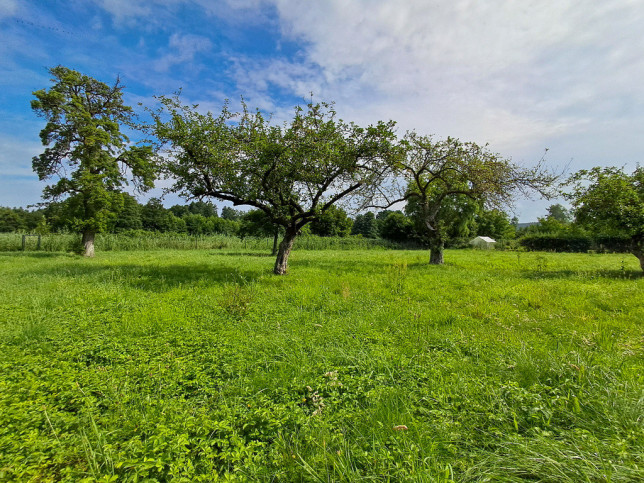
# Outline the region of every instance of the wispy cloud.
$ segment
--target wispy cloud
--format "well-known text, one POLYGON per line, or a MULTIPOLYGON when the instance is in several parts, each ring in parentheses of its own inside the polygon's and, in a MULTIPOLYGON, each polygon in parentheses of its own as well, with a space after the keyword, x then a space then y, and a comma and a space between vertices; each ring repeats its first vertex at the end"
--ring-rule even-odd
MULTIPOLYGON (((183 100, 217 112, 225 98, 231 99, 231 108, 237 110, 241 94, 250 107, 272 113, 276 123, 291 118, 293 105, 310 99, 334 101, 342 118, 362 124, 391 119, 397 121, 400 133, 407 129, 484 143, 504 155, 528 162, 540 158, 547 146, 551 159, 565 163, 572 159, 572 169, 605 164, 622 164, 641 160, 640 131, 644 121, 644 3, 637 0, 562 0, 550 2, 500 0, 433 2, 425 0, 318 0, 314 2, 287 0, 97 0, 65 3, 30 0, 0 0, 0 83, 0 128, 5 136, 22 138, 27 146, 38 136, 35 128, 26 129, 30 92, 49 85, 46 67, 63 64, 109 83, 119 74, 127 87, 125 99, 151 104, 153 94, 169 94, 183 87, 183 100)), ((0 152, 0 168, 15 170, 10 161, 18 155, 23 175, 29 168, 30 153, 13 151, 11 155, 0 152)))
POLYGON ((0 18, 11 16, 15 14, 18 10, 19 5, 17 0, 0 0, 0 18))
POLYGON ((277 59, 253 73, 254 77, 294 90, 313 85, 321 96, 337 100, 339 108, 359 118, 395 118, 404 127, 446 135, 454 135, 491 143, 509 150, 525 150, 550 138, 582 129, 607 114, 624 115, 624 102, 642 102, 644 89, 638 81, 644 75, 643 38, 640 25, 644 24, 644 5, 630 1, 562 1, 553 3, 496 1, 484 2, 461 1, 434 3, 418 0, 403 2, 340 1, 302 2, 294 0, 275 0, 284 35, 302 42, 306 69, 284 68, 284 59, 277 59))
MULTIPOLYGON (((154 19, 154 10, 165 3, 152 0, 95 0, 102 8, 112 16, 115 22, 119 24, 126 23, 131 23, 142 17, 149 17, 154 19)), ((167 3, 173 3, 171 1, 167 3)))
POLYGON ((37 179, 31 167, 31 159, 42 151, 42 146, 37 142, 26 143, 21 140, 17 140, 13 137, 4 135, 0 135, 0 150, 4 155, 0 160, 0 170, 4 176, 33 176, 37 179))
POLYGON ((197 53, 209 51, 212 47, 212 43, 208 38, 196 35, 188 34, 181 34, 175 33, 169 38, 168 48, 169 52, 165 54, 155 62, 155 69, 161 72, 168 71, 173 65, 190 62, 194 59, 197 53))

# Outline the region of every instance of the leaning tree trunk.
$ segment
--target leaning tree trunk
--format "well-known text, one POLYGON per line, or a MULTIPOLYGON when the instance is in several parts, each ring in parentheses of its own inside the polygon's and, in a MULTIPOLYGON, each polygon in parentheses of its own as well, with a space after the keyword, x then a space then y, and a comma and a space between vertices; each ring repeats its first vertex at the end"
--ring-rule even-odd
POLYGON ((82 238, 82 243, 84 251, 83 254, 86 257, 94 257, 95 253, 94 245, 95 235, 95 231, 83 231, 82 238))
POLYGON ((289 228, 287 229, 283 239, 279 246, 276 260, 274 268, 274 273, 278 275, 282 275, 286 273, 287 269, 288 259, 294 242, 297 235, 297 229, 294 230, 289 228))
POLYGON ((429 263, 437 265, 444 264, 444 254, 443 256, 444 248, 444 241, 441 239, 434 239, 430 241, 430 258, 429 263))

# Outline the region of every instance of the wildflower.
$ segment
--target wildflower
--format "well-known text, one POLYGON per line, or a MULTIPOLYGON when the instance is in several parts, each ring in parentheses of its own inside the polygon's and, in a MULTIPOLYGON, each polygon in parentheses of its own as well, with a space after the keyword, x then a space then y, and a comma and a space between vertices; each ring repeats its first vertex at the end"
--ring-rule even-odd
POLYGON ((324 376, 328 378, 329 380, 328 385, 333 387, 334 386, 342 387, 342 383, 338 380, 338 372, 336 371, 332 371, 324 374, 324 376))

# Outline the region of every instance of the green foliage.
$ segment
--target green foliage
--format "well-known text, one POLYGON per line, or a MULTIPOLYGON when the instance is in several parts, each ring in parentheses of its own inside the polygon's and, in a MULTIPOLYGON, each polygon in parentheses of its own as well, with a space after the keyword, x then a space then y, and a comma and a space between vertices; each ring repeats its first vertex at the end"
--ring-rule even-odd
POLYGON ((243 216, 245 212, 226 206, 222 208, 221 217, 226 220, 235 221, 240 221, 243 216))
POLYGON ((557 233, 567 234, 576 231, 580 231, 579 227, 566 222, 563 222, 556 218, 550 215, 544 218, 538 218, 538 223, 527 228, 527 233, 542 233, 559 234, 557 233))
POLYGON ((400 211, 393 212, 389 212, 387 216, 379 222, 379 234, 383 239, 400 242, 407 241, 417 238, 417 233, 414 228, 414 224, 412 220, 400 211))
POLYGON ((261 210, 251 210, 243 215, 240 226, 239 234, 242 238, 249 237, 267 237, 274 236, 276 232, 280 227, 272 223, 269 217, 261 210))
POLYGON ((596 167, 590 170, 582 170, 571 177, 569 183, 573 189, 569 196, 573 203, 577 222, 596 234, 627 236, 631 238, 631 251, 640 261, 641 266, 644 271, 644 168, 638 166, 632 174, 627 174, 621 169, 612 167, 606 168, 596 167))
POLYGON ((368 212, 366 213, 357 215, 352 226, 351 235, 360 235, 367 238, 377 238, 379 233, 376 218, 372 212, 368 212))
POLYGON ((572 252, 587 252, 593 245, 593 241, 589 235, 571 233, 563 232, 545 232, 543 233, 535 233, 524 236, 519 240, 519 244, 529 250, 538 251, 572 252))
POLYGON ((160 232, 168 232, 181 233, 186 232, 187 228, 186 222, 184 219, 176 217, 172 212, 164 208, 160 199, 156 198, 152 198, 142 207, 141 214, 142 225, 145 230, 160 232))
POLYGON ((469 233, 473 216, 479 207, 500 209, 511 204, 516 193, 526 194, 533 191, 546 195, 558 177, 543 169, 540 164, 533 168, 523 168, 477 144, 452 138, 437 141, 410 131, 403 142, 407 154, 397 164, 397 170, 405 180, 404 188, 395 183, 379 188, 377 199, 389 206, 404 200, 408 202, 407 212, 415 218, 416 229, 431 247, 430 263, 443 264, 443 250, 446 240, 469 233))
POLYGON ((43 210, 35 210, 31 211, 21 208, 0 207, 0 232, 15 232, 22 231, 33 232, 42 224, 43 210))
POLYGON ((49 90, 42 89, 33 93, 36 99, 31 102, 31 108, 48 122, 40 134, 42 145, 47 146, 42 154, 33 158, 33 168, 41 180, 56 178, 56 182, 44 188, 43 195, 44 200, 56 200, 69 195, 70 226, 86 235, 106 230, 116 219, 118 211, 122 208, 121 187, 128 182, 125 169, 138 189, 146 190, 152 187, 156 174, 155 158, 151 146, 131 145, 127 136, 121 132, 121 126, 133 127, 133 113, 131 108, 122 103, 122 89, 119 80, 110 86, 61 65, 50 69, 53 85, 49 90))
POLYGON ((294 250, 291 275, 271 277, 271 260, 263 252, 233 247, 228 251, 101 252, 94 260, 83 260, 64 254, 2 253, 0 317, 0 480, 14 481, 641 481, 644 477, 644 428, 642 424, 642 292, 644 280, 634 259, 616 255, 452 251, 445 266, 428 269, 420 252, 294 250))
POLYGON ((632 243, 631 237, 623 235, 622 236, 612 235, 598 235, 594 237, 595 249, 601 252, 612 252, 629 253, 632 247, 631 243, 632 243))
POLYGON ((122 207, 118 214, 117 220, 115 221, 113 231, 116 232, 120 232, 130 230, 138 230, 143 228, 142 215, 142 207, 133 196, 126 193, 122 193, 122 207))
POLYGON ((318 236, 331 237, 343 237, 347 236, 351 233, 353 222, 347 215, 347 213, 341 208, 335 206, 331 206, 310 223, 310 229, 311 233, 318 236))
POLYGON ((483 209, 476 214, 474 220, 474 225, 471 231, 478 236, 486 236, 498 240, 505 240, 514 239, 516 235, 516 229, 509 218, 508 214, 501 210, 496 209, 488 210, 483 209))
POLYGON ((176 205, 170 208, 170 209, 176 216, 180 217, 184 216, 188 214, 195 214, 203 216, 207 218, 216 217, 218 216, 217 209, 215 205, 210 202, 198 201, 194 201, 189 204, 184 206, 176 205))
MULTIPOLYGON (((337 203, 366 190, 373 190, 389 171, 392 163, 399 153, 391 121, 364 128, 339 120, 331 104, 309 104, 306 109, 296 107, 293 119, 282 127, 269 124, 260 112, 250 113, 244 104, 241 114, 231 113, 226 104, 219 115, 199 113, 196 106, 184 106, 178 98, 160 97, 162 109, 151 112, 155 123, 149 128, 157 138, 171 146, 172 154, 165 168, 176 180, 172 189, 188 197, 210 196, 239 205, 247 205, 263 211, 272 224, 284 227, 284 236, 274 268, 276 274, 286 273, 288 256, 295 239, 305 226, 319 219, 337 203)), ((228 216, 222 209, 222 217, 228 216)))
POLYGON ((215 234, 220 234, 224 235, 233 236, 239 235, 241 226, 241 222, 226 219, 222 217, 214 218, 211 217, 210 221, 212 224, 212 232, 215 234))
MULTIPOLYGON (((116 234, 97 234, 96 245, 101 250, 107 251, 168 250, 253 249, 270 251, 273 244, 273 236, 266 238, 250 236, 239 238, 236 233, 227 233, 224 229, 237 227, 235 222, 218 218, 213 220, 224 225, 232 224, 232 227, 220 226, 223 231, 212 234, 195 236, 184 233, 161 233, 144 230, 132 230, 120 232, 116 234)), ((367 239, 359 237, 320 237, 312 235, 302 235, 294 246, 294 250, 353 250, 414 249, 419 247, 415 242, 397 243, 381 239, 367 239)), ((46 252, 68 252, 75 251, 78 243, 77 237, 70 234, 46 234, 42 239, 41 251, 46 252)), ((0 234, 0 252, 20 251, 22 246, 20 234, 0 234)), ((28 242, 26 251, 36 251, 36 245, 28 242)))
POLYGON ((560 204, 554 204, 547 208, 548 214, 548 218, 551 218, 563 223, 570 223, 572 220, 571 212, 560 204))
POLYGON ((22 229, 24 225, 18 213, 13 209, 4 207, 0 207, 0 232, 16 232, 22 229))
POLYGON ((188 214, 182 218, 185 223, 187 233, 194 235, 203 235, 208 233, 212 233, 213 229, 212 223, 209 223, 209 219, 204 216, 200 214, 188 214))
MULTIPOLYGON (((427 222, 425 206, 419 198, 415 196, 409 199, 405 210, 411 221, 417 237, 427 246, 434 247, 435 250, 455 239, 468 236, 475 231, 475 215, 479 209, 479 205, 470 198, 461 194, 453 194, 439 201, 440 206, 436 206, 437 210, 430 230, 427 222)), ((428 191, 427 196, 435 196, 428 191)))

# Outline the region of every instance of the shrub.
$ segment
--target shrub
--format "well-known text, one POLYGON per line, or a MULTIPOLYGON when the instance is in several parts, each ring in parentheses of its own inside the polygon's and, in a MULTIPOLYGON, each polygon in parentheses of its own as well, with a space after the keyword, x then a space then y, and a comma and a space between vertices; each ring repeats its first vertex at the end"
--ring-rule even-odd
POLYGON ((611 252, 626 253, 630 252, 631 246, 631 238, 627 236, 611 235, 599 235, 595 237, 595 243, 597 251, 602 252, 611 252))
POLYGON ((524 236, 519 240, 519 244, 526 249, 536 251, 575 252, 585 252, 592 248, 593 242, 589 236, 585 235, 562 233, 537 233, 524 236))

